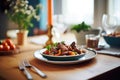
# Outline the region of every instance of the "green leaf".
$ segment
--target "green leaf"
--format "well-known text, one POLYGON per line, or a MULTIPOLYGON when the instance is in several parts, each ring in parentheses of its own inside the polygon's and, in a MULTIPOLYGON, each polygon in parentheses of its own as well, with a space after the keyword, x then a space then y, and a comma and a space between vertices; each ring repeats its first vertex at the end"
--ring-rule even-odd
POLYGON ((47 50, 50 50, 52 46, 51 45, 47 45, 49 46, 46 46, 47 50))
POLYGON ((55 47, 57 47, 58 43, 59 42, 57 42, 52 45, 55 47))
POLYGON ((65 44, 65 41, 60 42, 63 44, 65 44))
POLYGON ((71 30, 75 30, 75 31, 79 32, 83 30, 83 31, 88 30, 92 27, 91 26, 86 24, 84 21, 80 24, 78 24, 72 25, 71 30))

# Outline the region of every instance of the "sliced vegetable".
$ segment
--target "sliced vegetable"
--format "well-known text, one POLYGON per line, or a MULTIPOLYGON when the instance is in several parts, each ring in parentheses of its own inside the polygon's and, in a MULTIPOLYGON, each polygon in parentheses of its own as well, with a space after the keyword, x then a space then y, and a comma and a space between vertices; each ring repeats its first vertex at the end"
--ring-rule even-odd
POLYGON ((71 51, 69 51, 69 55, 76 55, 75 52, 71 51))
POLYGON ((54 55, 56 56, 60 56, 61 54, 61 50, 59 49, 57 54, 54 55))

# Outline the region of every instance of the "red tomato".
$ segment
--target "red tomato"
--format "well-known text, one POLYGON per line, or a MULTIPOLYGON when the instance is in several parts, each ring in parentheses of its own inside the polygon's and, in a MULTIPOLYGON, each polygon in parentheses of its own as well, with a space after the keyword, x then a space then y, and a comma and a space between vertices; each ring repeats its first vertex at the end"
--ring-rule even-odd
POLYGON ((2 44, 4 46, 8 46, 7 42, 3 41, 2 44))
POLYGON ((3 51, 3 45, 0 45, 0 51, 3 51))
POLYGON ((9 51, 10 50, 10 46, 8 44, 7 46, 3 46, 3 50, 5 51, 9 51))
POLYGON ((13 43, 11 39, 6 39, 5 42, 10 46, 10 50, 14 50, 16 47, 13 43))
POLYGON ((43 53, 49 55, 49 51, 47 50, 43 53))
POLYGON ((6 39, 5 42, 9 45, 13 45, 13 44, 12 40, 8 39, 6 39))
POLYGON ((10 50, 15 50, 16 48, 17 47, 13 44, 14 45, 10 45, 10 50))

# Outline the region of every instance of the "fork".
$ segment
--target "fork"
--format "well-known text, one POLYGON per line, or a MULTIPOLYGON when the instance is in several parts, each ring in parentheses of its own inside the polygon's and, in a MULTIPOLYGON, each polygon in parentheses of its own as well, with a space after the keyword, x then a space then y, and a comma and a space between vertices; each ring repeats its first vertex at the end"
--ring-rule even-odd
POLYGON ((47 76, 47 75, 37 68, 35 66, 31 65, 27 59, 23 59, 25 60, 23 61, 25 66, 28 68, 33 68, 37 74, 39 74, 42 78, 46 78, 47 76))
POLYGON ((23 64, 22 62, 20 63, 19 64, 19 69, 24 72, 24 73, 26 76, 28 80, 33 80, 32 76, 31 75, 27 70, 23 64))

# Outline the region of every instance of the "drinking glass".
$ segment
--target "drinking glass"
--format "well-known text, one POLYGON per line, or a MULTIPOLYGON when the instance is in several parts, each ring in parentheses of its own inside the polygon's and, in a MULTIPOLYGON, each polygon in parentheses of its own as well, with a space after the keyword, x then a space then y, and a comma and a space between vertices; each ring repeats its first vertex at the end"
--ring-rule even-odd
POLYGON ((98 47, 99 40, 99 36, 97 35, 91 34, 87 34, 86 36, 85 34, 86 40, 86 47, 91 48, 97 49, 98 47))
POLYGON ((62 34, 64 34, 67 29, 68 28, 66 24, 65 25, 64 16, 62 15, 54 15, 53 20, 54 22, 52 32, 53 36, 57 39, 55 40, 59 40, 62 34))
POLYGON ((106 14, 103 14, 102 19, 102 26, 104 30, 106 33, 107 34, 113 33, 116 29, 117 27, 117 22, 118 24, 117 20, 118 19, 114 16, 106 14))

